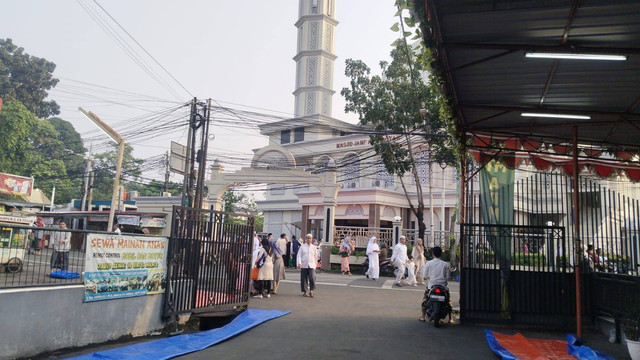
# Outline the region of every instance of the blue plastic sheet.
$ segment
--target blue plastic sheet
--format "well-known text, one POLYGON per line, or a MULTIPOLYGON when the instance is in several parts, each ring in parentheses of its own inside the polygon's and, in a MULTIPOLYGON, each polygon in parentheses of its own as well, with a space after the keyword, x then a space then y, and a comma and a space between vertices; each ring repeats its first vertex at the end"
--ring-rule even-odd
POLYGON ((75 279, 80 278, 80 274, 76 272, 69 272, 65 270, 58 270, 50 273, 49 275, 51 278, 66 279, 75 279))
POLYGON ((291 311, 248 309, 237 317, 230 323, 220 328, 192 334, 180 335, 157 340, 89 354, 73 358, 74 359, 115 359, 113 360, 130 359, 149 360, 168 359, 189 353, 201 350, 219 343, 244 332, 262 323, 288 314, 291 311))
POLYGON ((490 330, 485 329, 484 331, 490 348, 496 354, 503 360, 519 360, 500 344, 494 336, 490 330))
MULTIPOLYGON (((568 353, 577 359, 588 360, 615 360, 615 359, 595 350, 583 345, 580 339, 574 335, 569 334, 567 337, 567 349, 568 353)), ((505 348, 500 343, 494 336, 491 330, 484 330, 490 349, 504 360, 520 360, 505 348)))
POLYGON ((598 351, 592 349, 581 344, 581 340, 577 337, 571 334, 567 335, 567 342, 568 352, 575 357, 579 359, 592 360, 616 360, 598 351))

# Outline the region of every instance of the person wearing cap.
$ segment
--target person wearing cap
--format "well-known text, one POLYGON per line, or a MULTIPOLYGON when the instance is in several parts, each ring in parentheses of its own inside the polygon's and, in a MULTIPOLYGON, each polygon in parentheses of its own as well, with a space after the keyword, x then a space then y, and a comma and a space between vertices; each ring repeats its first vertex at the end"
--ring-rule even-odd
POLYGON ((400 236, 398 243, 394 246, 392 256, 390 260, 391 262, 396 268, 395 274, 396 276, 394 283, 395 286, 402 287, 403 279, 404 274, 408 257, 406 243, 406 236, 400 236))

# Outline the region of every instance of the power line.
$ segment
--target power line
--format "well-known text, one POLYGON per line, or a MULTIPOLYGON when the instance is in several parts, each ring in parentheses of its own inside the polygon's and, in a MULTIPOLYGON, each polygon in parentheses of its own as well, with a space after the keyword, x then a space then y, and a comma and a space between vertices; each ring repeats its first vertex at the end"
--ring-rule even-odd
POLYGON ((185 86, 173 76, 170 72, 145 49, 128 31, 121 26, 119 22, 112 17, 98 2, 97 0, 93 0, 100 8, 106 14, 136 43, 155 63, 159 66, 184 90, 192 97, 194 97, 191 92, 187 90, 185 86))

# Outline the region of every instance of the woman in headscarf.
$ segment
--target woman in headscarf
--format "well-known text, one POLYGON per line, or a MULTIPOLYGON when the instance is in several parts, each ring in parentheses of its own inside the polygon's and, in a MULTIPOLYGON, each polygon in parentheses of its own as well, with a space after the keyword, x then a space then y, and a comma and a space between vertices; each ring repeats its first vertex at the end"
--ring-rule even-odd
POLYGON ((416 240, 411 254, 417 270, 416 277, 417 283, 423 285, 425 284, 422 272, 422 270, 426 263, 426 260, 424 254, 424 250, 423 239, 419 238, 416 240))
POLYGON ((254 298, 270 297, 269 292, 274 273, 273 270, 273 263, 272 259, 273 249, 270 244, 268 239, 264 238, 262 241, 262 247, 259 251, 256 257, 257 259, 254 266, 259 267, 258 280, 258 295, 255 295, 254 298), (263 264, 259 266, 261 262, 263 264))
POLYGON ((379 259, 378 255, 380 251, 380 249, 377 242, 377 238, 375 236, 370 238, 367 248, 366 253, 368 257, 369 261, 369 268, 367 272, 366 271, 367 278, 370 278, 375 281, 379 276, 379 259))
POLYGON ((352 251, 352 247, 349 241, 349 237, 345 237, 340 247, 339 252, 341 256, 341 267, 342 275, 348 274, 350 276, 352 275, 350 271, 349 262, 349 256, 352 251))
POLYGON ((279 286, 279 282, 285 278, 285 264, 283 258, 284 251, 286 250, 286 235, 283 233, 279 239, 275 242, 271 241, 270 244, 272 248, 273 252, 272 256, 274 267, 273 281, 271 285, 271 293, 276 294, 279 286))

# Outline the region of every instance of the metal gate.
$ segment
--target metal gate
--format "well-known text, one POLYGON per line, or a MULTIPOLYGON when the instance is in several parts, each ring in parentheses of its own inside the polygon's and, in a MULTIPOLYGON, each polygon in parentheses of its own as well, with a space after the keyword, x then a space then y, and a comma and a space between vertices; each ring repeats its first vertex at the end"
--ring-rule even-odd
MULTIPOLYGON (((462 242, 460 298, 461 306, 461 320, 466 321, 500 322, 560 327, 570 327, 575 319, 575 275, 572 268, 574 262, 573 245, 565 236, 564 228, 556 226, 521 226, 503 225, 461 224, 461 236, 462 242)), ((584 308, 588 307, 588 295, 586 290, 582 293, 584 308)))
POLYGON ((254 228, 254 217, 250 215, 227 213, 217 211, 174 206, 171 233, 168 252, 167 285, 164 301, 163 317, 169 318, 182 313, 199 313, 241 311, 246 309, 248 304, 252 244, 254 228))

